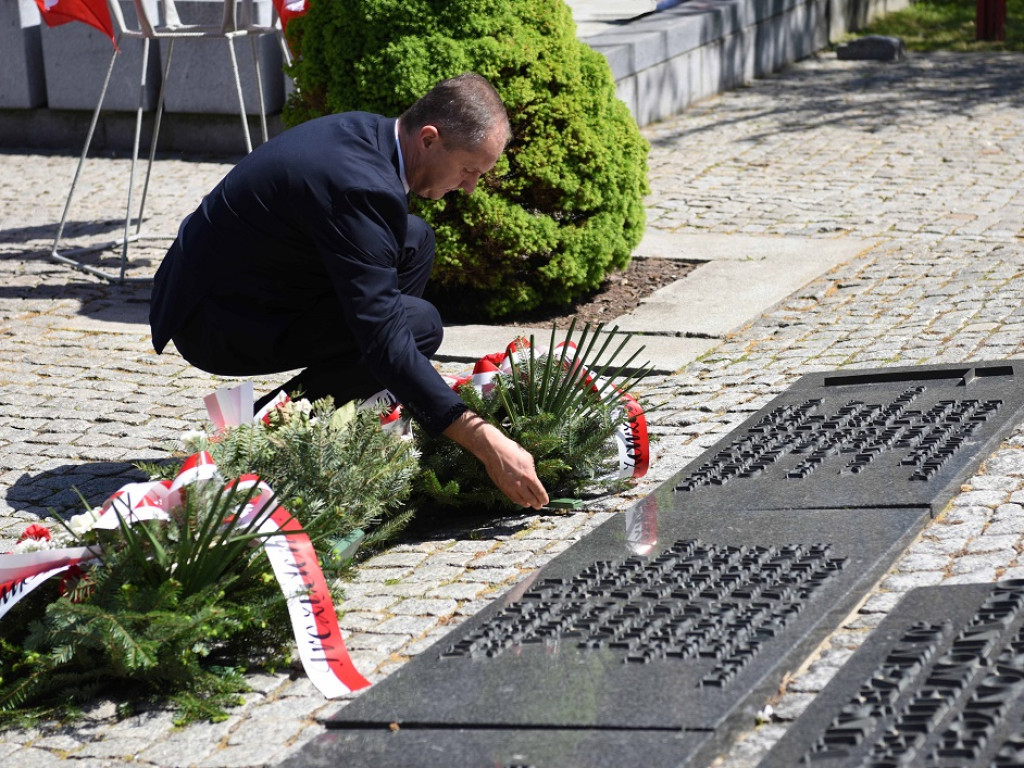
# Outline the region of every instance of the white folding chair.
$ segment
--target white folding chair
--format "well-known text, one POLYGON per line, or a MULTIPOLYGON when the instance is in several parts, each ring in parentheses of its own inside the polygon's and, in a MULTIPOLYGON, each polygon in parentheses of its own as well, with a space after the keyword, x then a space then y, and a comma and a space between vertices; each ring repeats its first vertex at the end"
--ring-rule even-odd
POLYGON ((220 24, 196 24, 182 23, 174 0, 156 0, 162 19, 153 18, 150 9, 155 3, 133 0, 137 18, 137 25, 127 24, 118 0, 107 0, 118 43, 126 39, 142 39, 142 60, 132 157, 130 168, 123 234, 119 240, 61 251, 60 245, 80 175, 92 142, 119 50, 113 52, 68 194, 50 254, 54 260, 112 282, 149 281, 152 277, 126 278, 129 244, 142 239, 172 239, 173 235, 142 235, 142 227, 147 193, 158 141, 166 90, 175 42, 180 39, 220 38, 226 39, 238 99, 246 150, 252 151, 252 142, 239 69, 233 42, 234 38, 249 37, 252 43, 256 88, 259 99, 259 115, 263 142, 269 138, 257 39, 264 34, 278 35, 287 56, 287 49, 276 15, 270 24, 258 24, 254 0, 223 0, 223 12, 220 24), (167 40, 167 49, 156 108, 148 160, 134 232, 132 228, 133 195, 142 128, 150 43, 154 40, 167 40), (104 271, 74 258, 86 253, 111 249, 121 247, 120 272, 116 274, 104 271))

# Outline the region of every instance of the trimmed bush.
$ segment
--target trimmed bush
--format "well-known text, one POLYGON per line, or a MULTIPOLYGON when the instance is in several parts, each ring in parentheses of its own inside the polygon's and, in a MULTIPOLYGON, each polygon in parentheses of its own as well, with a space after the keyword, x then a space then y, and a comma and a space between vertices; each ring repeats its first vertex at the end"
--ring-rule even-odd
POLYGON ((317 0, 306 14, 288 25, 296 60, 289 71, 298 86, 286 106, 284 118, 289 126, 331 112, 362 110, 395 116, 442 79, 471 70, 485 76, 498 89, 508 109, 514 138, 504 156, 471 197, 458 192, 436 202, 414 198, 413 209, 436 229, 439 252, 430 291, 443 309, 452 304, 493 319, 544 306, 566 306, 598 288, 610 272, 627 266, 644 229, 648 145, 624 103, 618 100, 607 60, 576 38, 574 20, 563 0, 434 0, 317 0))

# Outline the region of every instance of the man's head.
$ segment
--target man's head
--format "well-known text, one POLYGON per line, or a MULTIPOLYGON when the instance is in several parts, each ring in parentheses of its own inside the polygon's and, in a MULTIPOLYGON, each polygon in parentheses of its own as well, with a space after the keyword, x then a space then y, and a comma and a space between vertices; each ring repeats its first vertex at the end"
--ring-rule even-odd
POLYGON ((468 73, 441 82, 407 109, 399 118, 400 137, 407 178, 411 191, 422 197, 437 199, 459 188, 471 194, 482 175, 492 169, 511 138, 511 129, 505 108, 497 92, 484 77, 468 73))

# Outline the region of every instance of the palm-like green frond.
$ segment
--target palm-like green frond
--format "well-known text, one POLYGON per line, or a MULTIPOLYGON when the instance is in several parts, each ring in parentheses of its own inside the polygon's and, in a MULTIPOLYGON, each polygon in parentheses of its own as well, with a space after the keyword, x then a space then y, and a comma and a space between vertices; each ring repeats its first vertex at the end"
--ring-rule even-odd
MULTIPOLYGON (((492 396, 484 397, 473 387, 463 387, 459 392, 468 407, 522 445, 534 458, 538 475, 551 495, 576 495, 596 487, 617 488, 620 482, 614 478, 618 453, 613 439, 623 414, 621 393, 635 388, 650 372, 649 364, 635 365, 643 346, 627 357, 623 355, 632 337, 617 330, 586 325, 574 340, 575 322, 570 325, 561 346, 556 346, 556 329, 552 329, 547 350, 538 351, 533 337, 520 360, 515 355, 509 359, 510 373, 496 377, 492 396)), ((479 461, 448 439, 421 439, 421 470, 416 489, 424 503, 457 507, 512 508, 512 504, 493 485, 479 461)))

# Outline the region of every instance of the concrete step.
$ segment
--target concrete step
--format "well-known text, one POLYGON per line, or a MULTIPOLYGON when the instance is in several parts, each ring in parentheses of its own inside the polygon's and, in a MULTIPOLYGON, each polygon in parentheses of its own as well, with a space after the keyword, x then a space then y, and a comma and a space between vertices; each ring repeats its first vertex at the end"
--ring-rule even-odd
MULTIPOLYGON (((650 362, 655 373, 672 374, 717 346, 721 341, 814 280, 873 246, 875 242, 847 238, 828 240, 810 238, 704 234, 679 234, 649 229, 635 252, 634 258, 670 258, 705 261, 685 277, 647 296, 635 310, 606 323, 607 328, 617 327, 632 336, 624 351, 626 356, 639 351, 636 363, 650 362)), ((444 361, 474 363, 481 355, 501 351, 516 337, 533 335, 537 344, 548 345, 552 327, 465 324, 448 326, 437 358, 444 361)))

